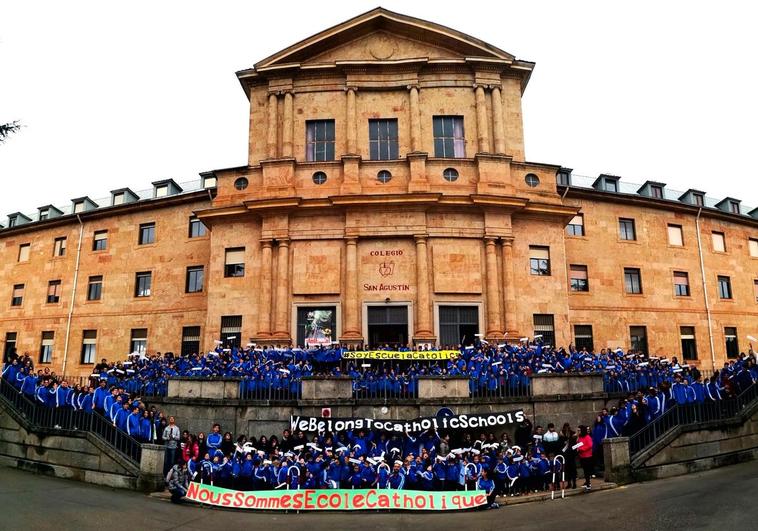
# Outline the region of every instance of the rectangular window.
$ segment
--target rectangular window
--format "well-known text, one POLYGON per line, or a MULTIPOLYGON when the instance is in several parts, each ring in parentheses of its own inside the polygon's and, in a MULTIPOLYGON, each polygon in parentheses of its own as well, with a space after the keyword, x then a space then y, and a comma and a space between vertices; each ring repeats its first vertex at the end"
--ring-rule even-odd
POLYGON ((244 259, 245 247, 240 247, 238 248, 227 248, 225 252, 225 277, 243 277, 245 272, 245 263, 244 259))
POLYGON ((572 264, 570 267, 570 287, 572 291, 579 292, 585 292, 589 291, 588 276, 587 265, 580 265, 572 264))
POLYGON ((724 330, 726 353, 728 358, 737 358, 739 355, 739 349, 737 333, 737 327, 725 327, 724 330))
POLYGON ((434 156, 440 158, 465 158, 465 147, 464 124, 462 116, 433 116, 434 156))
POLYGON ((621 240, 632 241, 636 240, 636 236, 635 223, 634 219, 620 218, 619 221, 619 236, 621 240))
POLYGON ((690 290, 688 274, 687 272, 682 272, 676 271, 673 273, 675 296, 682 297, 686 297, 690 296, 690 290))
POLYGON ((568 225, 566 231, 569 236, 585 236, 584 225, 584 219, 583 214, 579 214, 574 216, 568 225))
POLYGON ((592 325, 574 325, 574 341, 576 350, 581 351, 585 349, 591 353, 594 349, 592 325))
POLYGON ((193 238, 202 237, 206 235, 207 229, 205 225, 198 219, 193 216, 189 218, 189 238, 193 238))
POLYGON ((65 256, 66 250, 66 237, 60 237, 54 239, 54 246, 53 257, 60 257, 65 256))
POLYGON ((93 241, 93 251, 102 251, 107 249, 107 242, 108 230, 100 230, 94 232, 93 241))
POLYGON ((155 197, 157 198, 166 197, 168 194, 168 187, 167 185, 163 185, 155 188, 155 197))
POLYGON ((668 224, 668 235, 669 245, 676 246, 683 246, 683 233, 681 225, 668 224))
POLYGON ((200 326, 185 326, 182 331, 182 335, 181 356, 188 356, 194 354, 198 354, 200 349, 200 336, 201 330, 200 326))
POLYGON ((97 276, 90 276, 88 281, 87 296, 87 301, 96 301, 101 300, 102 292, 103 277, 99 275, 97 276))
POLYGON ((25 284, 17 284, 13 286, 11 306, 21 306, 23 303, 24 290, 25 284))
POLYGON ((740 205, 739 203, 734 201, 730 201, 729 203, 731 212, 735 214, 740 214, 740 205))
POLYGON ((147 329, 143 328, 138 329, 132 329, 131 332, 130 348, 130 352, 133 353, 145 354, 147 351, 147 329))
POLYGON ((370 160, 395 160, 399 158, 398 153, 399 149, 398 144, 398 123, 397 119, 371 119, 369 122, 369 146, 370 160))
POLYGON ((542 341, 544 345, 555 346, 555 339, 554 316, 551 314, 533 314, 534 332, 534 337, 542 335, 542 341))
POLYGON ((51 363, 53 354, 54 336, 54 331, 42 331, 41 342, 39 361, 41 363, 51 363))
POLYGON ((758 258, 758 239, 751 239, 753 238, 749 239, 749 253, 751 257, 755 257, 758 258))
POLYGON ((29 260, 30 254, 30 244, 26 243, 28 244, 22 244, 19 246, 18 261, 19 262, 25 262, 29 260))
POLYGON ((61 289, 61 280, 55 280, 53 281, 49 281, 48 285, 48 289, 46 301, 49 304, 54 304, 59 303, 60 299, 61 289))
POLYGON ((659 186, 655 185, 651 186, 651 196, 654 198, 659 199, 663 199, 663 188, 659 186))
POLYGON ((125 199, 125 194, 123 193, 118 193, 113 195, 113 199, 112 203, 114 206, 123 204, 125 199))
POLYGON ((151 272, 137 272, 135 278, 135 297, 149 297, 151 294, 151 290, 152 276, 151 272))
POLYGON ((139 240, 138 238, 139 245, 151 244, 155 242, 155 222, 140 224, 139 229, 139 240))
POLYGON ((217 186, 217 177, 212 175, 207 175, 209 176, 204 176, 202 179, 202 185, 204 189, 209 189, 216 188, 217 186))
POLYGON ((682 356, 684 360, 697 360, 697 351, 695 333, 695 328, 690 326, 682 326, 680 329, 680 336, 682 352, 682 356))
POLYGON ((618 186, 616 180, 607 179, 606 181, 605 179, 605 185, 604 187, 606 192, 617 192, 618 186))
POLYGON ((713 231, 712 234, 713 252, 726 252, 725 237, 724 233, 713 231))
POLYGON ((185 288, 186 293, 197 293, 203 291, 204 279, 204 266, 191 266, 187 268, 185 288))
POLYGON ((3 363, 6 364, 10 362, 10 358, 16 354, 17 332, 6 332, 3 359, 3 363))
POLYGON ((222 316, 221 321, 221 340, 225 345, 236 346, 240 346, 241 340, 241 334, 242 316, 238 315, 232 316, 222 316))
POLYGON ((49 211, 47 210, 41 210, 39 213, 39 219, 40 221, 45 220, 49 218, 49 211))
POLYGON ((632 351, 636 352, 640 352, 644 354, 648 354, 648 344, 647 339, 646 326, 630 326, 630 339, 631 347, 632 351))
POLYGON ((694 205, 702 207, 703 205, 704 207, 704 196, 701 194, 693 194, 694 205))
POLYGON ((83 364, 94 364, 96 357, 97 330, 84 330, 83 333, 82 347, 81 362, 83 364))
POLYGON ((530 272, 532 275, 545 276, 549 276, 551 273, 549 251, 549 247, 535 246, 530 246, 530 272))
POLYGON ((732 293, 730 277, 726 276, 718 276, 718 281, 719 297, 722 299, 732 299, 732 293))
POLYGON ((754 280, 754 294, 756 302, 758 303, 758 280, 754 280))
POLYGON ((74 203, 73 213, 75 214, 84 212, 85 204, 83 201, 78 202, 74 203))
POLYGON ((639 268, 624 268, 624 277, 625 289, 626 293, 631 294, 640 294, 644 291, 642 289, 641 276, 641 272, 639 268))
POLYGON ((335 159, 335 124, 334 120, 310 120, 306 122, 306 160, 311 162, 316 161, 331 161, 335 159))

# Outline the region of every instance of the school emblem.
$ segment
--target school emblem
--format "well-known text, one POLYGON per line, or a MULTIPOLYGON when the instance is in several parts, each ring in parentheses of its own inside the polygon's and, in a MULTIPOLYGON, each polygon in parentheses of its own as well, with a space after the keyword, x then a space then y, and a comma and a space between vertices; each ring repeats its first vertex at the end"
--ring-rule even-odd
POLYGON ((380 263, 379 268, 379 272, 382 277, 386 277, 392 275, 394 271, 394 261, 385 262, 387 261, 380 263))

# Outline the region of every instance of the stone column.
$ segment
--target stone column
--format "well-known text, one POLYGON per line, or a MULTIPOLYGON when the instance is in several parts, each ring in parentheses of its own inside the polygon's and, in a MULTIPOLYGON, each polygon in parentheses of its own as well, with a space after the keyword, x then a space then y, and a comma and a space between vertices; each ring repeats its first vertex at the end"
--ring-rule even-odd
POLYGON ((285 239, 278 242, 277 272, 276 293, 276 310, 274 331, 274 335, 278 337, 289 337, 289 303, 289 241, 285 239))
POLYGON ((619 484, 628 483, 632 480, 629 441, 629 437, 617 437, 603 440, 604 470, 605 480, 611 482, 619 484))
POLYGON ((500 312, 500 293, 498 281, 498 273, 495 238, 490 237, 485 237, 486 272, 487 298, 487 327, 486 336, 489 338, 503 335, 502 334, 500 312))
POLYGON ((163 471, 165 452, 165 447, 161 445, 143 443, 141 446, 140 469, 138 479, 138 489, 144 492, 162 491, 164 487, 164 480, 163 471))
POLYGON ((351 87, 347 89, 347 101, 346 118, 347 122, 346 126, 347 136, 347 153, 353 155, 357 154, 357 127, 356 104, 356 89, 351 87))
POLYGON ((341 338, 349 340, 357 340, 362 337, 359 324, 359 308, 358 281, 357 238, 350 237, 345 239, 346 247, 346 265, 345 269, 346 277, 345 283, 344 328, 341 338))
POLYGON ((283 122, 282 143, 282 157, 291 158, 293 155, 293 135, 294 115, 293 94, 290 92, 286 92, 284 96, 283 122))
POLYGON ((421 126, 419 104, 419 90, 417 86, 411 86, 409 92, 410 106, 409 104, 410 122, 411 146, 411 152, 417 152, 421 151, 421 126))
POLYGON ((505 153, 505 135, 503 117, 503 113, 502 96, 500 87, 494 87, 491 92, 492 101, 494 148, 494 152, 500 154, 505 153))
POLYGON ((508 333, 511 340, 516 340, 517 338, 511 336, 511 334, 517 335, 517 331, 515 309, 515 303, 516 299, 515 294, 513 263, 513 238, 506 238, 502 240, 502 255, 503 277, 504 300, 505 330, 508 333))
POLYGON ((429 339, 433 338, 431 312, 431 303, 430 299, 427 242, 427 236, 415 236, 416 248, 416 275, 417 293, 416 316, 416 324, 415 337, 419 339, 429 339))
POLYGON ((483 85, 476 85, 475 90, 477 124, 478 144, 478 152, 483 153, 487 153, 490 151, 489 144, 489 139, 488 124, 486 108, 485 90, 483 85))
POLYGON ((263 337, 267 337, 271 335, 271 307, 272 298, 271 294, 272 284, 272 240, 261 240, 261 260, 259 300, 259 325, 258 336, 263 337))
POLYGON ((277 146, 278 108, 278 103, 276 94, 269 94, 268 109, 267 134, 267 156, 269 159, 273 159, 277 158, 277 146))

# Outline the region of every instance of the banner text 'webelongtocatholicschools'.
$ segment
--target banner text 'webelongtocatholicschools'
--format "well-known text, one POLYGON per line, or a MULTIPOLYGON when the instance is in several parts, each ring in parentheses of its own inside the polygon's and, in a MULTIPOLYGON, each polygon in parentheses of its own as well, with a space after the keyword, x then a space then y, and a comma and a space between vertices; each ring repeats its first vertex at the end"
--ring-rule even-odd
POLYGON ((468 509, 487 504, 487 497, 484 491, 475 490, 471 491, 449 492, 405 490, 371 489, 318 489, 259 491, 239 491, 191 482, 185 498, 194 501, 220 507, 243 509, 324 511, 329 510, 347 511, 352 510, 373 510, 377 509, 443 511, 468 509))
POLYGON ((421 417, 406 421, 400 420, 386 420, 367 418, 343 418, 291 416, 290 431, 317 432, 334 432, 364 430, 373 430, 403 433, 414 433, 432 430, 450 430, 488 428, 503 426, 521 422, 526 418, 522 409, 508 412, 427 417, 421 417))

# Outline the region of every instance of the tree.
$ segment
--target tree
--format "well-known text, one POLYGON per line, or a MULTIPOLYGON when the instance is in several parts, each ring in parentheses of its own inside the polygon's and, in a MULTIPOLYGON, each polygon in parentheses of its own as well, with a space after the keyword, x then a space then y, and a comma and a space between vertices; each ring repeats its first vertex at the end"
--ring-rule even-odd
POLYGON ((18 121, 14 121, 9 123, 4 124, 0 124, 0 144, 6 141, 9 136, 14 133, 18 132, 22 126, 18 121))

